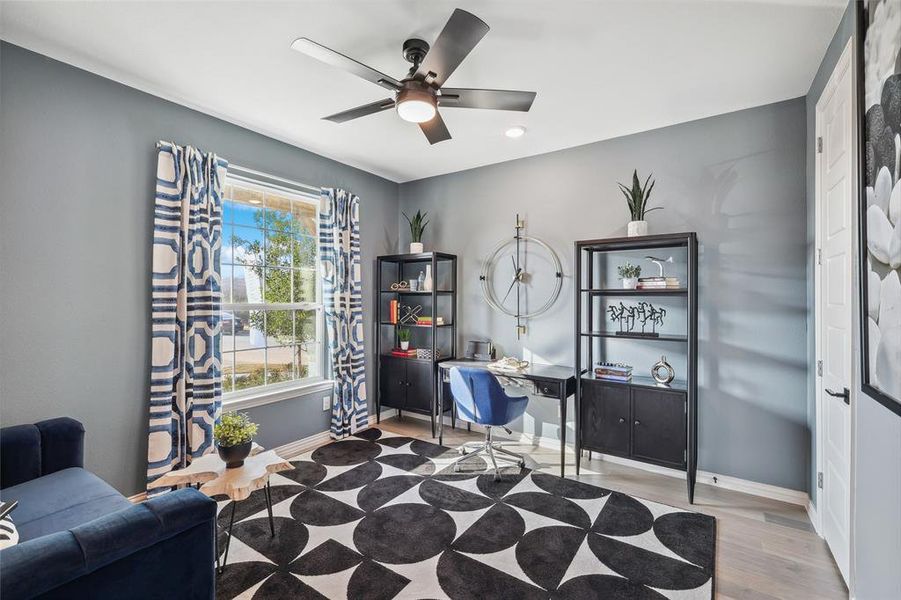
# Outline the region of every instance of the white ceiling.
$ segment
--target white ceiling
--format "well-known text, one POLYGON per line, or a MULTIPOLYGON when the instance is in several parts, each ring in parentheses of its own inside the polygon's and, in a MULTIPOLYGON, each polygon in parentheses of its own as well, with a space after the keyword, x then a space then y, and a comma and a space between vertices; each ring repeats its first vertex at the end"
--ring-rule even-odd
POLYGON ((3 2, 0 8, 0 35, 2 39, 385 177, 402 182, 541 153, 805 95, 841 16, 846 0, 582 0, 454 0, 331 0, 284 2, 3 2), (419 130, 390 111, 340 125, 320 120, 323 116, 388 96, 385 90, 289 49, 294 38, 306 36, 399 79, 409 66, 401 56, 401 42, 416 35, 432 42, 455 7, 466 9, 486 21, 492 29, 448 81, 448 86, 534 90, 539 93, 530 113, 455 109, 441 110, 454 139, 431 147, 419 130), (502 134, 511 125, 525 125, 528 135, 514 141, 502 134))

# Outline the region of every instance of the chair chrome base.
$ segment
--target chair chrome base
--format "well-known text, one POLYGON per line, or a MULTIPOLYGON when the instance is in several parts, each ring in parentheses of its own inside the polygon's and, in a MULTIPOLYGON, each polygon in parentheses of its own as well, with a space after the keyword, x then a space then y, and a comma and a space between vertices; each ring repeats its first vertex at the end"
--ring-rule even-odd
MULTIPOLYGON (((452 463, 455 472, 459 472, 459 467, 460 463, 470 457, 486 451, 490 459, 494 469, 494 480, 499 482, 500 476, 497 459, 512 460, 521 468, 525 468, 525 463, 524 456, 508 450, 492 440, 492 426, 486 426, 486 437, 484 442, 468 442, 459 447, 459 451, 462 456, 452 463), (468 452, 468 447, 474 448, 468 452), (495 453, 500 454, 497 457, 495 453)), ((504 427, 508 433, 511 431, 504 427)))

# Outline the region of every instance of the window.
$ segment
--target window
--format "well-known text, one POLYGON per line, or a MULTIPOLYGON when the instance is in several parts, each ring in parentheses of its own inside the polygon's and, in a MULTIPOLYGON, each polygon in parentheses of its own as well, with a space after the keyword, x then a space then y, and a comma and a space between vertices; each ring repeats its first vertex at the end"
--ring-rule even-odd
POLYGON ((225 399, 250 393, 296 387, 301 383, 322 379, 322 348, 323 322, 318 254, 318 197, 300 191, 234 176, 230 173, 223 192, 222 295, 222 382, 225 399))

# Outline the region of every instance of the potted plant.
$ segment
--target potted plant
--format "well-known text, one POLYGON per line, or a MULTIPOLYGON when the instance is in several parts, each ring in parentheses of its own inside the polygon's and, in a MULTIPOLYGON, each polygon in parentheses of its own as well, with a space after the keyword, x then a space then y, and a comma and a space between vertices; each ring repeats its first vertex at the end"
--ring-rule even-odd
POLYGON ((622 184, 618 182, 619 187, 626 198, 632 220, 629 222, 627 230, 629 237, 646 235, 648 231, 647 221, 645 219, 646 213, 655 210, 661 209, 663 207, 646 208, 647 202, 656 181, 650 181, 651 175, 649 175, 642 187, 637 174, 637 170, 633 170, 633 176, 632 187, 628 188, 622 184))
POLYGON ((629 264, 631 263, 626 263, 618 267, 618 273, 622 281, 623 289, 636 289, 641 270, 640 266, 629 264))
POLYGON ((423 253, 422 235, 429 222, 425 220, 427 213, 422 213, 418 210, 412 219, 404 213, 402 213, 408 222, 410 227, 411 236, 410 253, 423 253))
POLYGON ((245 460, 251 451, 254 437, 258 429, 258 425, 252 422, 246 413, 229 412, 222 415, 219 421, 214 427, 214 436, 219 456, 226 464, 226 468, 236 468, 242 466, 245 460))
POLYGON ((402 328, 398 328, 397 332, 397 336, 401 350, 408 350, 411 337, 411 329, 404 327, 402 328))

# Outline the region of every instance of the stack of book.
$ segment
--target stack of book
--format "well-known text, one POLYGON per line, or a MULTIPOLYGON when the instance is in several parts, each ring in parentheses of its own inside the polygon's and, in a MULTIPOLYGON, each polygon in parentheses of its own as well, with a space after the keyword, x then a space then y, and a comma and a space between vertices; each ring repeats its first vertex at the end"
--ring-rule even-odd
POLYGON ((400 348, 393 348, 391 351, 391 356, 399 357, 404 358, 417 358, 417 353, 416 349, 411 348, 407 350, 404 350, 400 348))
MULTIPOLYGON (((433 317, 429 316, 418 316, 417 319, 417 325, 421 325, 430 326, 433 324, 433 317)), ((443 317, 439 316, 434 319, 434 323, 439 326, 443 325, 444 321, 443 317)))
POLYGON ((645 277, 638 279, 638 283, 636 289, 680 289, 680 280, 676 277, 645 277))
POLYGON ((619 363, 597 363, 595 366, 595 375, 597 379, 626 382, 630 381, 632 377, 632 366, 619 363))
POLYGON ((398 318, 398 314, 399 302, 396 300, 391 300, 389 304, 388 317, 389 322, 393 324, 397 323, 398 318))

